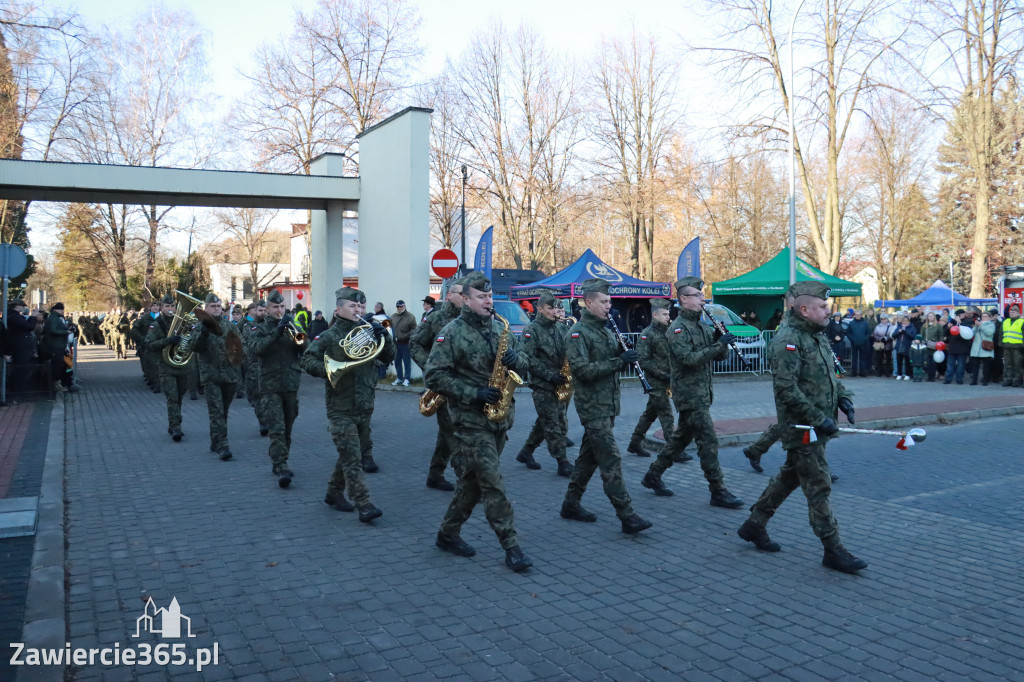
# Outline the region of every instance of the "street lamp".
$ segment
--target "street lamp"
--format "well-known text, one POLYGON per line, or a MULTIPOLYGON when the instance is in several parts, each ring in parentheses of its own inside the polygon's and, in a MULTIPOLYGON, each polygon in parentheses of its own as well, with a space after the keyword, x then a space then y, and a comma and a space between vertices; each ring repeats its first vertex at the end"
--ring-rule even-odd
POLYGON ((789 281, 792 286, 796 281, 796 236, 795 213, 795 143, 794 110, 795 105, 793 96, 795 83, 794 74, 793 41, 793 34, 797 15, 805 0, 800 0, 793 14, 789 30, 788 44, 789 48, 789 108, 789 210, 789 281))
POLYGON ((466 227, 465 204, 465 192, 467 180, 467 172, 468 168, 466 164, 461 164, 462 182, 461 205, 461 251, 460 266, 461 274, 465 274, 468 270, 466 266, 466 227))

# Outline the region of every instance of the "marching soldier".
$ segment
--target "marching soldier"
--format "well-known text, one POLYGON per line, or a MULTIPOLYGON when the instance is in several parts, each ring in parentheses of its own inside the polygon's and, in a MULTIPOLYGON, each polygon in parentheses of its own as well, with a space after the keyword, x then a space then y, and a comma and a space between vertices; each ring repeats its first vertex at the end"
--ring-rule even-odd
MULTIPOLYGON (((425 370, 432 346, 441 329, 459 316, 462 305, 462 279, 456 279, 449 286, 445 303, 422 321, 411 334, 409 345, 411 356, 421 370, 425 370)), ((426 482, 428 488, 452 492, 456 487, 443 476, 451 456, 452 447, 450 442, 452 428, 447 409, 441 408, 436 413, 438 432, 426 482)))
POLYGON ((266 421, 270 437, 269 456, 272 462, 272 473, 277 477, 280 488, 288 488, 295 474, 288 466, 292 428, 299 411, 297 394, 300 382, 299 357, 304 349, 305 343, 298 343, 288 331, 291 320, 285 314, 286 305, 280 292, 274 288, 267 297, 266 319, 250 332, 246 340, 246 347, 251 355, 259 359, 256 390, 260 404, 260 412, 266 421))
POLYGON ((557 302, 551 292, 543 291, 537 301, 535 320, 523 330, 523 350, 530 362, 530 383, 537 416, 526 442, 515 459, 530 469, 540 469, 541 465, 534 460, 533 452, 542 440, 546 440, 549 453, 556 461, 558 475, 568 477, 572 475, 573 465, 568 461, 566 453, 567 421, 563 403, 559 401, 556 392, 558 387, 568 382, 569 378, 562 373, 566 347, 566 327, 558 321, 557 302))
POLYGON ((744 502, 730 493, 724 484, 724 475, 718 461, 718 442, 710 412, 713 399, 712 380, 712 365, 714 361, 725 357, 734 338, 732 334, 726 333, 716 340, 716 332, 701 320, 703 297, 703 281, 695 277, 685 277, 675 283, 680 306, 680 313, 669 331, 669 348, 672 365, 672 391, 679 422, 677 427, 666 439, 666 443, 642 480, 642 485, 660 496, 670 496, 674 493, 663 484, 661 476, 673 463, 673 459, 691 439, 696 441, 700 463, 711 492, 711 505, 733 509, 741 507, 744 502))
POLYGON ((114 320, 112 324, 114 339, 114 344, 118 359, 127 359, 128 341, 128 334, 130 330, 129 318, 126 312, 119 307, 115 312, 114 320))
MULTIPOLYGON (((352 330, 365 324, 360 317, 360 305, 365 303, 365 295, 357 289, 345 287, 336 291, 336 315, 338 322, 320 335, 307 349, 300 359, 302 369, 313 376, 324 378, 329 431, 338 451, 339 456, 324 499, 325 503, 340 511, 353 511, 353 502, 359 513, 359 520, 366 524, 383 514, 372 502, 364 478, 361 464, 363 444, 370 442, 371 419, 373 410, 378 373, 374 361, 363 362, 344 371, 336 380, 336 385, 332 384, 325 367, 325 355, 340 362, 352 361, 342 348, 342 342, 352 330), (344 496, 347 487, 351 503, 344 496)), ((372 338, 375 343, 383 342, 382 350, 374 359, 389 363, 395 356, 395 344, 383 326, 372 320, 372 338)))
POLYGON ((780 548, 767 534, 766 525, 778 508, 798 486, 807 497, 811 527, 824 546, 823 566, 848 573, 854 573, 866 567, 866 562, 852 555, 841 543, 837 524, 829 505, 831 487, 829 467, 825 455, 825 443, 838 433, 837 417, 839 409, 845 413, 849 422, 854 423, 852 396, 837 377, 828 339, 821 334, 829 317, 829 288, 821 282, 805 281, 791 285, 789 291, 794 303, 789 312, 789 324, 781 328, 769 346, 769 356, 774 370, 773 379, 775 400, 783 445, 787 453, 786 461, 751 508, 751 516, 737 531, 741 538, 754 544, 760 551, 777 552, 780 548), (811 433, 792 428, 797 423, 815 427, 811 433))
POLYGON ((140 314, 132 327, 131 331, 136 343, 136 355, 139 357, 144 379, 154 393, 159 392, 157 369, 154 354, 147 348, 146 337, 150 328, 155 322, 160 313, 160 301, 155 300, 150 305, 149 312, 140 314))
POLYGON ((175 442, 181 441, 183 434, 181 428, 181 407, 182 399, 187 388, 188 364, 180 366, 169 363, 164 357, 163 349, 178 345, 182 340, 180 335, 168 336, 173 321, 176 303, 173 296, 167 295, 162 298, 160 314, 149 328, 145 341, 148 349, 155 354, 154 358, 158 364, 159 388, 165 394, 168 418, 168 431, 175 442))
POLYGON ((503 326, 491 316, 493 303, 490 280, 480 272, 472 272, 463 279, 463 303, 459 317, 444 327, 435 339, 427 364, 425 379, 427 387, 444 395, 447 399, 442 409, 447 409, 453 426, 451 441, 453 466, 459 475, 454 494, 438 532, 435 546, 459 556, 472 557, 476 551, 459 536, 461 528, 479 501, 483 503, 486 517, 506 553, 505 564, 514 571, 525 571, 533 565, 520 548, 514 525, 512 505, 505 494, 499 462, 507 432, 514 422, 514 403, 501 421, 491 421, 484 411, 485 405, 497 403, 502 392, 489 384, 496 360, 506 368, 524 372, 528 369, 526 358, 514 349, 514 337, 507 333, 508 347, 500 357, 496 357, 503 334, 503 326))
POLYGON ((614 419, 620 412, 619 372, 638 358, 635 350, 622 351, 614 333, 606 326, 611 307, 608 281, 601 279, 589 279, 583 282, 583 309, 580 321, 571 328, 567 346, 567 355, 575 385, 575 406, 585 432, 560 513, 563 518, 592 523, 598 517, 581 506, 581 500, 596 469, 600 468, 605 493, 614 507, 624 533, 634 534, 649 528, 653 525, 635 513, 622 477, 620 456, 613 432, 614 419))
POLYGON ((229 361, 226 343, 230 334, 240 340, 237 326, 223 318, 223 305, 217 294, 211 293, 206 296, 204 310, 216 319, 221 328, 221 335, 213 335, 208 328, 203 325, 198 341, 194 347, 207 404, 210 422, 210 449, 218 455, 223 462, 232 458, 228 440, 227 425, 228 412, 240 379, 240 371, 229 361))
POLYGON ((642 443, 647 431, 656 419, 660 421, 666 440, 674 430, 673 414, 670 399, 671 368, 667 335, 670 318, 671 301, 664 299, 652 299, 650 303, 651 307, 651 324, 642 331, 636 346, 640 364, 652 388, 649 394, 646 408, 640 418, 631 438, 627 451, 641 457, 649 457, 650 453, 644 449, 642 443))
POLYGON ((257 417, 260 435, 264 437, 268 435, 269 429, 267 422, 263 415, 257 388, 259 380, 260 366, 260 359, 248 350, 247 338, 265 321, 266 301, 262 300, 249 304, 246 317, 243 321, 241 327, 245 357, 242 367, 242 372, 245 388, 245 394, 257 417))

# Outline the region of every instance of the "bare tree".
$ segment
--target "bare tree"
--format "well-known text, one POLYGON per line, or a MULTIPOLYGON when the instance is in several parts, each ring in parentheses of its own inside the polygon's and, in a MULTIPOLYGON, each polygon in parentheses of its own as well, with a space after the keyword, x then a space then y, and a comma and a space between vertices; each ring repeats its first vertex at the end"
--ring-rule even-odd
POLYGON ((430 165, 431 185, 430 208, 432 233, 445 248, 452 248, 458 235, 461 205, 462 177, 461 167, 465 159, 465 142, 457 131, 457 119, 462 106, 457 87, 452 78, 453 66, 448 62, 443 71, 429 86, 425 99, 434 111, 431 117, 430 165))
POLYGON ((236 208, 215 211, 217 224, 223 229, 222 234, 228 234, 241 245, 250 273, 250 279, 254 291, 264 284, 259 275, 259 265, 265 261, 264 257, 268 244, 267 233, 278 211, 250 208, 236 208))

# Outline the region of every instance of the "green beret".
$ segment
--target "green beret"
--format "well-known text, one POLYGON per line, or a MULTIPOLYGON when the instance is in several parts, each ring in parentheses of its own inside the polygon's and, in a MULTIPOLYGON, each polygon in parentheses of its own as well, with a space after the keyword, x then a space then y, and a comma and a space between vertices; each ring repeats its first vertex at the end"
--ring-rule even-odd
POLYGON ((677 292, 684 287, 691 287, 699 290, 703 290, 704 283, 700 278, 689 276, 691 277, 683 277, 675 282, 675 289, 677 292))
POLYGON ((672 301, 665 299, 650 299, 650 305, 653 310, 666 310, 670 308, 672 304, 672 301))
POLYGON ((175 297, 169 294, 166 295, 161 298, 161 303, 174 305, 176 302, 175 297))
POLYGON ((491 282, 482 272, 474 271, 464 277, 463 282, 463 286, 472 288, 483 292, 487 292, 491 291, 491 282))
POLYGON ((335 291, 336 300, 339 301, 344 300, 351 301, 362 304, 366 302, 366 298, 363 292, 357 289, 349 287, 343 287, 335 291))
POLYGON ((280 292, 276 289, 272 289, 267 296, 267 302, 277 304, 284 303, 284 298, 280 292))
POLYGON ((593 278, 582 281, 582 290, 584 295, 592 293, 599 293, 608 294, 610 285, 608 281, 600 278, 593 278))
POLYGON ((221 303, 221 299, 214 293, 210 292, 205 298, 205 303, 209 304, 216 303, 221 303))
POLYGON ((791 285, 786 294, 794 299, 801 296, 810 296, 824 300, 828 299, 830 295, 830 288, 825 283, 814 281, 801 281, 791 285))
POLYGON ((540 294, 537 300, 537 306, 542 304, 552 306, 556 306, 557 302, 552 292, 547 290, 543 290, 540 294))

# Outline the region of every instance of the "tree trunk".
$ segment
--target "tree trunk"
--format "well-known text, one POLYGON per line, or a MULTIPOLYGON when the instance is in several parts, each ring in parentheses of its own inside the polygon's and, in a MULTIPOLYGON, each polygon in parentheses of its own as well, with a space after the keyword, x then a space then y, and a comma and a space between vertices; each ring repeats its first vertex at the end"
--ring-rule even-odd
POLYGON ((985 284, 988 280, 987 258, 988 254, 988 240, 990 228, 990 195, 991 191, 988 173, 979 171, 976 175, 977 188, 976 199, 976 217, 971 265, 971 274, 970 297, 975 298, 984 298, 986 291, 985 284))

